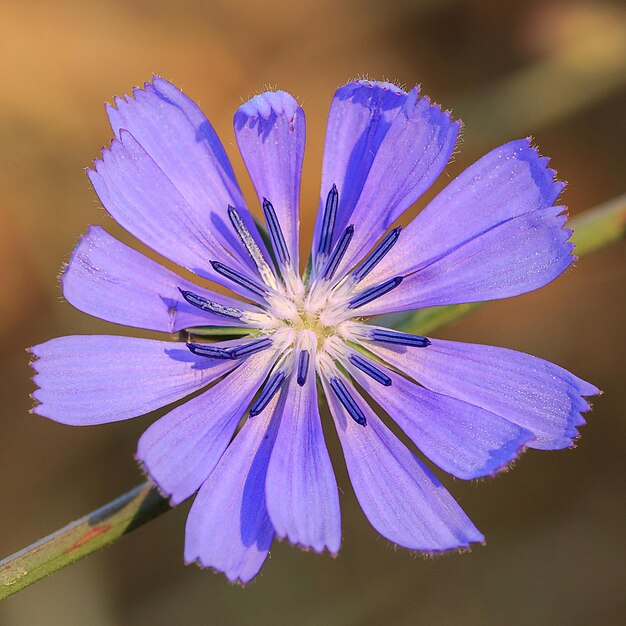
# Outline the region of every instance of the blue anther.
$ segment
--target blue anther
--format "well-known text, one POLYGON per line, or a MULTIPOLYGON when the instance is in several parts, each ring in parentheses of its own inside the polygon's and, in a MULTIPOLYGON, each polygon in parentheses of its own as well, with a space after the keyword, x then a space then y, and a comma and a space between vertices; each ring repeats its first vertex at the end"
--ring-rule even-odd
POLYGON ((231 359, 232 357, 227 349, 213 346, 209 344, 187 343, 186 346, 192 353, 203 357, 219 359, 231 359))
POLYGON ((391 344, 422 348, 431 345, 430 340, 426 337, 414 335, 386 329, 371 329, 368 334, 370 340, 391 344))
POLYGON ((403 278, 399 276, 391 279, 379 285, 368 288, 350 300, 347 309, 355 309, 365 305, 382 296, 394 289, 402 282, 403 278))
POLYGON ((387 234, 366 259, 358 268, 354 270, 352 274, 356 281, 358 282, 368 275, 374 268, 384 257, 391 249, 395 244, 399 237, 402 227, 398 226, 387 234))
POLYGON ((322 275, 325 280, 331 280, 346 252, 354 233, 354 225, 349 225, 342 234, 334 248, 332 253, 327 262, 322 275))
POLYGON ((271 347, 273 341, 268 337, 266 337, 258 340, 245 343, 224 349, 231 355, 231 358, 236 359, 246 357, 271 347))
POLYGON ((188 343, 186 344, 189 350, 196 355, 210 358, 223 359, 238 359, 246 357, 266 349, 272 345, 272 340, 268 337, 229 347, 219 347, 208 344, 188 343))
POLYGON ((217 273, 236 283, 261 297, 265 297, 268 292, 266 288, 251 280, 243 275, 239 272, 217 261, 210 261, 213 268, 217 273))
POLYGON ((285 371, 277 371, 268 379, 260 394, 251 407, 249 413, 250 417, 253 417, 261 413, 280 389, 285 379, 285 371))
POLYGON ((323 220, 318 248, 318 255, 323 256, 328 255, 332 244, 333 232, 336 218, 338 203, 338 193, 336 185, 334 184, 328 194, 324 211, 323 220))
POLYGON ((179 290, 186 302, 204 311, 229 318, 239 319, 243 316, 244 311, 234 307, 226 306, 198 295, 192 292, 180 289, 179 290))
POLYGON ((307 376, 310 358, 310 354, 308 350, 301 350, 299 356, 298 366, 297 373, 297 381, 298 385, 303 386, 307 380, 307 376))
POLYGON ((262 204, 263 211, 268 228, 270 237, 274 251, 279 262, 283 265, 288 265, 290 262, 290 256, 279 221, 273 206, 265 197, 262 204))
POLYGON ((343 406, 355 422, 364 427, 367 423, 365 416, 359 406, 351 395, 341 379, 337 377, 330 377, 330 383, 331 387, 334 392, 343 406))
POLYGON ((353 365, 379 383, 385 386, 392 386, 392 379, 385 373, 357 354, 351 354, 349 360, 353 365))

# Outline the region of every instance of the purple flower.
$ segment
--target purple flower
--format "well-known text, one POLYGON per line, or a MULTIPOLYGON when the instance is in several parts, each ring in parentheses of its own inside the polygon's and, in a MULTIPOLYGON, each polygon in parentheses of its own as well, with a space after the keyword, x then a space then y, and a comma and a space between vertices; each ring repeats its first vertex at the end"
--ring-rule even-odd
POLYGON ((187 522, 185 559, 223 571, 231 581, 247 582, 259 572, 275 535, 306 548, 337 553, 341 537, 338 489, 322 432, 317 385, 319 380, 342 446, 353 489, 369 522, 390 541, 413 550, 436 552, 468 547, 484 538, 430 470, 396 438, 371 407, 368 396, 395 421, 423 454, 442 469, 463 480, 492 475, 509 465, 525 448, 556 449, 571 446, 596 387, 544 360, 506 349, 419 337, 364 323, 363 318, 386 313, 514 296, 544 286, 574 261, 563 206, 553 206, 563 187, 527 139, 510 142, 484 156, 446 187, 404 230, 388 228, 427 190, 446 165, 456 145, 460 124, 427 99, 385 83, 356 81, 338 89, 331 104, 325 148, 320 202, 307 271, 299 276, 299 195, 305 140, 305 113, 285 91, 261 93, 234 114, 235 137, 262 206, 268 233, 264 239, 246 206, 221 142, 198 107, 170 83, 158 77, 106 109, 116 138, 88 174, 105 208, 118 223, 155 252, 198 276, 233 290, 243 301, 193 283, 125 245, 95 225, 80 241, 62 278, 64 295, 77 309, 111 322, 164 333, 189 332, 190 343, 111 336, 68 336, 34 347, 37 413, 67 425, 90 425, 129 419, 199 393, 152 424, 139 440, 137 459, 174 506, 198 492, 187 522), (208 326, 243 329, 238 339, 210 343, 201 339, 208 326))

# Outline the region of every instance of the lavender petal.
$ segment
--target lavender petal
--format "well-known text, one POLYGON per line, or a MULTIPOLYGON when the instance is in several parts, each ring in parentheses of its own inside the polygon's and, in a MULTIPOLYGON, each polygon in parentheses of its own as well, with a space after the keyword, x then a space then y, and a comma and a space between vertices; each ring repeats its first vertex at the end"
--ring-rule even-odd
POLYGON ((400 239, 393 249, 368 278, 368 283, 374 283, 397 273, 408 274, 429 264, 470 240, 509 219, 553 205, 565 185, 554 180, 555 172, 548 167, 548 159, 539 156, 536 149, 531 147, 529 138, 506 143, 491 151, 465 170, 439 193, 417 217, 405 228, 400 239))
MULTIPOLYGON (((378 532, 391 541, 406 548, 429 552, 438 552, 466 547, 475 542, 483 542, 484 538, 451 496, 436 478, 391 432, 367 405, 363 402, 368 424, 365 428, 358 425, 346 412, 329 388, 327 382, 323 381, 326 395, 341 443, 351 482, 360 505, 371 524, 378 532)), ((350 383, 344 381, 351 394, 358 395, 350 383)))
MULTIPOLYGON (((344 172, 328 172, 329 177, 336 181, 339 189, 340 203, 337 225, 339 232, 346 226, 342 219, 349 213, 348 222, 355 224, 355 232, 352 244, 340 267, 340 272, 352 266, 367 253, 400 215, 426 191, 443 170, 453 151, 459 131, 459 124, 451 120, 450 115, 431 103, 427 98, 419 98, 417 87, 407 94, 378 145, 370 168, 364 181, 362 172, 356 175, 355 180, 344 179, 343 187, 359 186, 363 179, 363 186, 356 202, 348 206, 352 209, 342 209, 343 189, 339 182, 344 172)), ((360 146, 352 141, 348 144, 358 151, 360 146)))
POLYGON ((288 248, 292 264, 297 268, 299 255, 298 248, 299 206, 300 184, 306 132, 304 112, 291 95, 282 91, 261 93, 239 108, 234 117, 234 124, 237 143, 257 193, 260 204, 266 198, 272 203, 288 248))
POLYGON ((426 387, 438 393, 462 400, 492 412, 533 433, 535 438, 528 443, 528 447, 542 449, 558 449, 572 446, 578 434, 577 427, 585 423, 582 413, 591 408, 583 397, 600 394, 597 388, 558 366, 542 359, 519 352, 497 347, 433 339, 427 350, 381 346, 367 343, 372 352, 426 387))
POLYGON ((186 563, 197 562, 204 567, 211 567, 224 573, 231 582, 239 581, 244 584, 250 581, 260 570, 268 553, 275 533, 267 512, 265 501, 265 483, 268 464, 276 436, 279 419, 275 412, 277 403, 275 399, 258 418, 246 422, 200 489, 191 508, 187 521, 185 537, 185 559, 186 563))
POLYGON ((273 361, 267 354, 260 354, 250 358, 209 390, 173 410, 150 426, 139 440, 137 458, 143 465, 153 481, 158 485, 161 491, 169 496, 174 506, 193 494, 207 478, 221 457, 254 395, 266 376, 273 361))
POLYGON ((319 553, 326 548, 332 553, 339 551, 341 536, 339 500, 334 473, 324 440, 318 406, 315 367, 308 367, 307 382, 301 387, 297 382, 297 375, 293 373, 286 391, 280 426, 275 446, 273 450, 267 475, 266 490, 267 505, 271 520, 278 536, 305 547, 310 547, 319 553))
POLYGON ((358 383, 390 416, 424 454, 445 471, 461 479, 473 479, 494 474, 504 469, 519 456, 533 436, 530 432, 489 411, 465 402, 427 390, 388 369, 383 370, 391 380, 391 386, 384 387, 352 366, 350 371, 358 383))
POLYGON ((231 165, 218 136, 205 116, 193 101, 173 85, 162 78, 155 76, 152 82, 133 90, 133 97, 115 98, 114 106, 106 106, 112 128, 117 138, 122 138, 123 130, 129 131, 184 199, 190 210, 185 219, 194 221, 202 232, 212 232, 219 245, 233 252, 240 262, 253 266, 235 234, 228 227, 227 208, 230 204, 236 208, 261 249, 266 250, 252 218, 247 209, 231 165))
POLYGON ((73 425, 92 425, 123 420, 145 414, 176 401, 205 386, 234 367, 235 362, 217 363, 192 355, 184 344, 118 336, 88 335, 60 337, 34 347, 30 350, 37 359, 32 365, 36 372, 34 381, 39 387, 32 396, 40 403, 32 411, 61 423, 73 425))
POLYGON ((86 313, 108 321, 129 326, 169 333, 173 333, 185 328, 204 325, 227 326, 240 325, 237 320, 206 311, 201 311, 184 300, 180 290, 187 290, 226 307, 242 309, 248 311, 259 311, 249 304, 197 286, 138 252, 126 246, 97 226, 92 226, 76 247, 62 277, 63 295, 73 306, 86 313))
POLYGON ((572 255, 574 244, 567 242, 572 232, 565 228, 566 217, 562 215, 563 207, 550 207, 513 218, 485 232, 429 265, 405 278, 401 285, 392 292, 360 308, 359 312, 364 315, 371 315, 434 306, 483 301, 512 297, 541 287, 558 277, 575 259, 572 255))

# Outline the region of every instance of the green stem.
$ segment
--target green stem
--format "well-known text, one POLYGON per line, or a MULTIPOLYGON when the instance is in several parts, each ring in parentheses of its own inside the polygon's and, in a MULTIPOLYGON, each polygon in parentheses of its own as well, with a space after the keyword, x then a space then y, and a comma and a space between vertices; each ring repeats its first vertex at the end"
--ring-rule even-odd
POLYGON ((150 482, 140 485, 97 510, 57 531, 0 562, 0 601, 37 581, 111 543, 148 521, 170 509, 169 504, 150 482))
MULTIPOLYGON (((162 514, 170 508, 168 503, 151 483, 144 483, 94 512, 70 524, 64 528, 0 562, 0 601, 46 576, 86 556, 115 541, 127 533, 162 514)), ((626 195, 581 214, 570 222, 574 230, 573 241, 577 244, 576 253, 581 257, 619 240, 626 233, 626 195)), ((481 304, 466 304, 422 310, 408 315, 386 316, 392 326, 426 334, 452 321, 474 309, 481 304)), ((206 329, 210 334, 214 329, 206 329)))
POLYGON ((571 220, 568 226, 574 230, 572 240, 576 245, 575 254, 581 257, 614 243, 623 237, 626 232, 626 193, 592 209, 586 211, 571 220))

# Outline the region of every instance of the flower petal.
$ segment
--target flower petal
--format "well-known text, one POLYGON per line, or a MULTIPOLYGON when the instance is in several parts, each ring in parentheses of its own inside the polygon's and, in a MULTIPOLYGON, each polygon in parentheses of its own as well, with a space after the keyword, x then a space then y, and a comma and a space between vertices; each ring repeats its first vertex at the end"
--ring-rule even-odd
POLYGON ((403 231, 398 242, 390 252, 372 272, 365 284, 378 282, 389 276, 410 273, 431 263, 472 239, 511 218, 553 205, 563 189, 564 183, 554 181, 555 172, 547 167, 549 159, 540 157, 536 149, 530 146, 530 138, 510 142, 491 151, 465 170, 432 200, 403 231))
POLYGON ((432 344, 424 349, 397 346, 385 348, 367 341, 367 347, 375 354, 428 388, 432 390, 486 409, 532 432, 536 438, 528 443, 528 447, 542 449, 558 449, 571 446, 578 434, 577 427, 585 423, 581 413, 590 409, 583 397, 600 393, 596 387, 580 379, 557 365, 524 353, 497 347, 432 339, 432 344))
POLYGON ((184 344, 118 336, 67 336, 54 339, 30 349, 37 358, 32 364, 37 373, 33 380, 39 387, 32 396, 41 403, 32 410, 36 413, 62 423, 72 425, 91 425, 118 421, 142 415, 180 399, 210 383, 233 367, 237 363, 211 360, 193 355, 184 344))
POLYGON ((334 95, 329 114, 324 152, 320 206, 316 222, 314 235, 313 256, 317 252, 326 198, 333 184, 337 185, 340 192, 334 244, 348 223, 349 218, 359 198, 377 152, 393 120, 406 100, 407 94, 401 89, 389 83, 360 80, 349 83, 339 88, 334 95))
POLYGON ((209 260, 217 259, 237 269, 250 277, 254 277, 252 271, 227 253, 215 237, 216 229, 206 220, 211 217, 199 216, 150 156, 129 132, 121 130, 119 139, 114 139, 109 150, 104 149, 102 159, 95 162, 95 169, 88 172, 91 181, 104 206, 119 224, 156 252, 195 273, 247 295, 245 291, 236 289, 235 285, 213 270, 209 260))
POLYGON ((266 486, 267 507, 277 535, 303 547, 311 547, 319 553, 326 547, 332 553, 338 552, 341 538, 339 498, 334 473, 324 440, 318 405, 314 355, 312 355, 305 385, 299 386, 294 368, 285 397, 276 445, 273 450, 268 471, 266 486))
POLYGON ((244 584, 250 581, 259 571, 269 551, 274 535, 274 529, 268 515, 265 502, 265 483, 267 468, 276 436, 279 418, 276 412, 277 398, 259 415, 247 420, 200 490, 192 506, 187 520, 185 540, 185 559, 186 563, 197 562, 204 567, 211 567, 224 573, 231 582, 239 581, 244 584))
POLYGON ((129 131, 183 198, 193 213, 193 218, 205 232, 211 232, 217 242, 233 253, 246 264, 253 268, 252 262, 231 226, 227 214, 229 204, 235 207, 262 250, 265 248, 246 206, 228 158, 218 137, 208 120, 194 102, 169 82, 155 75, 152 83, 146 83, 143 89, 133 89, 133 98, 115 98, 115 106, 106 106, 112 128, 116 136, 121 139, 123 130, 129 131))
POLYGON ((150 426, 144 433, 138 443, 137 458, 163 493, 169 496, 173 505, 178 504, 193 494, 207 478, 223 454, 252 398, 272 366, 275 356, 273 351, 266 351, 248 359, 212 388, 173 410, 150 426))
MULTIPOLYGON (((326 143, 326 153, 324 165, 321 210, 331 185, 336 181, 339 192, 339 210, 334 234, 336 239, 348 224, 355 224, 355 233, 349 249, 340 267, 345 269, 362 257, 395 220, 428 189, 444 168, 452 153, 459 132, 459 124, 451 121, 449 114, 431 104, 427 98, 418 98, 418 87, 407 94, 387 84, 374 84, 361 81, 347 86, 338 91, 331 107, 326 143), (336 125, 344 123, 346 119, 346 130, 338 134, 336 125)), ((318 214, 317 238, 321 219, 318 214)))
POLYGON ((275 210, 290 254, 292 264, 297 271, 299 255, 298 245, 300 184, 305 144, 306 125, 304 112, 291 95, 282 91, 264 93, 256 96, 239 108, 234 117, 234 125, 238 146, 256 190, 260 203, 266 198, 271 202, 275 210))
POLYGON ((360 385, 400 427, 424 454, 445 471, 459 478, 472 479, 494 474, 503 469, 519 455, 533 436, 530 432, 489 411, 465 402, 423 388, 388 369, 368 360, 373 365, 383 370, 393 383, 389 386, 384 386, 365 375, 348 361, 345 363, 351 374, 360 385))
POLYGON ((140 328, 171 333, 186 328, 205 325, 228 326, 237 326, 237 320, 200 310, 185 301, 178 289, 187 290, 223 305, 251 311, 256 309, 246 303, 197 286, 115 239, 100 227, 92 226, 76 247, 62 278, 64 296, 73 306, 86 313, 108 321, 140 328))
POLYGON ((435 306, 491 300, 519 295, 543 286, 559 276, 574 260, 572 253, 575 244, 567 242, 572 232, 564 227, 567 217, 561 214, 563 207, 549 207, 510 219, 476 237, 425 267, 408 276, 396 289, 358 309, 361 315, 370 315, 435 306))
POLYGON ((343 450, 351 482, 358 500, 367 518, 377 531, 391 541, 410 549, 431 552, 437 552, 469 546, 473 542, 483 542, 484 538, 447 491, 436 478, 384 425, 366 403, 362 400, 349 382, 344 380, 345 385, 354 398, 359 398, 359 404, 367 419, 366 426, 359 425, 348 415, 330 389, 327 381, 323 379, 324 388, 343 450))

